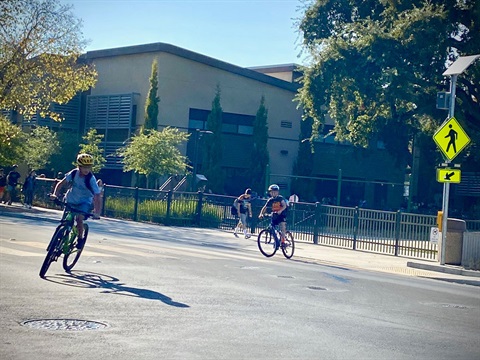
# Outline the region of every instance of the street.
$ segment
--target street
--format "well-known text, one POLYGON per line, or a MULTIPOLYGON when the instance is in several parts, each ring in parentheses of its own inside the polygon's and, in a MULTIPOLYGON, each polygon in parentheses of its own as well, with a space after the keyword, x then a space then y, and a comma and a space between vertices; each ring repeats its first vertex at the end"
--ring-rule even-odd
POLYGON ((70 275, 64 272, 60 261, 52 264, 44 281, 38 275, 48 242, 57 224, 50 218, 40 219, 0 216, 0 359, 310 359, 480 359, 480 292, 478 287, 435 280, 310 263, 295 256, 288 261, 279 253, 272 258, 262 257, 254 239, 235 238, 231 233, 209 229, 167 227, 108 219, 89 221, 90 231, 85 251, 70 275), (72 325, 71 329, 56 328, 57 324, 72 325))

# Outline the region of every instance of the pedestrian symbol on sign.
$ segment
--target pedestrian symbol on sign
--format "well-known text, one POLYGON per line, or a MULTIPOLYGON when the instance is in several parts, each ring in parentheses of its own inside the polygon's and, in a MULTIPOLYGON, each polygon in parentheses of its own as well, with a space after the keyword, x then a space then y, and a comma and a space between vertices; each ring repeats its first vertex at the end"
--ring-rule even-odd
POLYGON ((437 131, 434 135, 433 138, 437 145, 448 160, 452 160, 470 143, 470 139, 466 133, 454 117, 452 117, 445 122, 437 131))

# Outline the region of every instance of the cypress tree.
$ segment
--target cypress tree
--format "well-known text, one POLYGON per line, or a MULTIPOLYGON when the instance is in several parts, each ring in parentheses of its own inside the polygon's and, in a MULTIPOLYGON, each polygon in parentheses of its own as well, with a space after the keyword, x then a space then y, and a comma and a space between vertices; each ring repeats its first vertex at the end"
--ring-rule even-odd
POLYGON ((148 95, 145 105, 145 113, 144 124, 142 128, 142 132, 145 133, 146 131, 151 129, 156 130, 158 129, 158 115, 159 111, 158 104, 160 100, 158 96, 158 62, 155 58, 152 63, 151 75, 149 80, 150 84, 148 95))
POLYGON ((254 191, 261 195, 265 194, 266 168, 269 163, 268 140, 268 110, 265 106, 265 98, 263 95, 261 98, 259 107, 257 111, 253 126, 253 143, 251 155, 249 171, 252 185, 251 186, 254 191))
POLYGON ((203 154, 202 171, 208 180, 207 186, 213 192, 221 194, 224 193, 224 179, 225 177, 221 166, 223 154, 222 145, 222 117, 223 111, 220 103, 221 97, 221 93, 220 86, 217 84, 215 97, 212 103, 212 109, 207 119, 207 130, 211 131, 214 134, 203 134, 210 137, 204 140, 196 139, 200 141, 203 149, 204 149, 203 154))

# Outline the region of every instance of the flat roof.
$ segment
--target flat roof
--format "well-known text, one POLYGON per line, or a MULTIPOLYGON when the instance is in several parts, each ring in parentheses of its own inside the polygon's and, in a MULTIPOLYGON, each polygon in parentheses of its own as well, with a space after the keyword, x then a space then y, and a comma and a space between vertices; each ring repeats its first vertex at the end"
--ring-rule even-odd
POLYGON ((112 57, 130 55, 153 52, 165 52, 207 65, 261 82, 287 90, 295 93, 301 86, 297 83, 293 83, 276 78, 248 68, 238 66, 216 59, 182 48, 170 44, 158 42, 160 43, 155 43, 115 48, 90 51, 80 57, 86 60, 92 60, 100 58, 112 57))

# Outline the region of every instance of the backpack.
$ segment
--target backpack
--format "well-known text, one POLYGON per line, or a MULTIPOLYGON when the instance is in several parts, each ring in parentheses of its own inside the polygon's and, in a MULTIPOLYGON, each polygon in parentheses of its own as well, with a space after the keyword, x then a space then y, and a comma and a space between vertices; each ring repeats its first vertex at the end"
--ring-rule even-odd
MULTIPOLYGON (((91 186, 91 185, 90 181, 93 176, 93 173, 91 172, 85 176, 85 184, 88 190, 94 194, 94 192, 91 186)), ((74 169, 72 173, 72 178, 71 182, 73 185, 73 181, 75 177, 78 172, 78 169, 74 169)))
POLYGON ((238 211, 236 205, 235 207, 235 202, 231 207, 231 215, 234 216, 238 216, 238 211))

